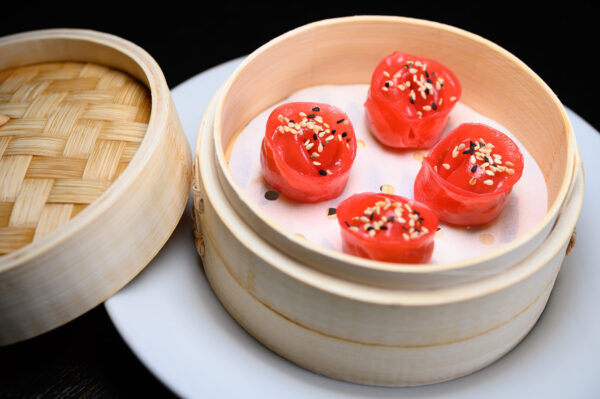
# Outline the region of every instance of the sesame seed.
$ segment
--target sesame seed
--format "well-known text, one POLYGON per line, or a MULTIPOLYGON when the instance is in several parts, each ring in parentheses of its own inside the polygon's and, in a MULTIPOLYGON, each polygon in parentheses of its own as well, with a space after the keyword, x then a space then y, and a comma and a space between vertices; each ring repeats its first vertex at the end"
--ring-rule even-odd
POLYGON ((343 123, 345 119, 341 119, 336 122, 338 124, 343 123))
POLYGON ((388 91, 389 91, 388 87, 386 86, 384 86, 380 89, 387 92, 388 91))
POLYGON ((284 122, 284 118, 283 115, 279 114, 278 117, 279 122, 283 123, 284 122))
POLYGON ((383 75, 386 77, 390 77, 390 75, 387 71, 383 71, 383 75))
POLYGON ((437 110, 437 104, 434 102, 431 103, 431 107, 433 110, 437 110))
POLYGON ((513 165, 515 164, 510 161, 506 161, 505 164, 507 166, 515 166, 513 165))
POLYGON ((314 147, 314 143, 309 143, 309 144, 305 146, 306 150, 309 150, 313 148, 314 147))
POLYGON ((450 165, 446 163, 443 163, 442 166, 443 167, 447 170, 451 169, 450 168, 450 165))
POLYGON ((488 179, 483 182, 483 183, 487 185, 491 185, 489 186, 493 185, 494 182, 492 181, 494 180, 488 179))
POLYGON ((506 170, 506 174, 507 172, 510 176, 511 175, 515 173, 514 169, 508 168, 506 170))
POLYGON ((319 170, 318 173, 323 176, 326 176, 327 174, 327 172, 323 170, 319 170))
POLYGON ((426 105, 421 108, 425 111, 429 111, 433 108, 429 105, 426 105))
POLYGON ((319 143, 317 150, 319 153, 323 151, 323 147, 322 143, 319 143))
POLYGON ((455 101, 458 99, 454 96, 453 96, 448 99, 451 101, 455 101))
POLYGON ((411 74, 415 74, 419 71, 415 68, 410 68, 409 71, 411 74))
POLYGON ((317 161, 313 161, 312 163, 316 166, 320 166, 321 164, 321 163, 317 161))
POLYGON ((310 158, 316 158, 320 156, 317 152, 313 152, 312 154, 311 152, 310 158))
POLYGON ((495 173, 494 172, 490 170, 486 170, 486 175, 491 176, 495 176, 495 173))
POLYGON ((306 113, 302 112, 300 112, 299 115, 303 117, 306 117, 308 115, 306 113))
POLYGON ((317 112, 321 110, 320 109, 319 107, 316 107, 312 108, 312 112, 313 111, 317 112))
POLYGON ((355 226, 351 226, 349 229, 353 232, 358 232, 359 230, 359 228, 355 226))
POLYGON ((478 180, 474 177, 473 177, 469 180, 469 184, 471 185, 475 185, 477 181, 478 180))
POLYGON ((328 175, 332 175, 332 173, 330 169, 327 169, 326 172, 328 175))

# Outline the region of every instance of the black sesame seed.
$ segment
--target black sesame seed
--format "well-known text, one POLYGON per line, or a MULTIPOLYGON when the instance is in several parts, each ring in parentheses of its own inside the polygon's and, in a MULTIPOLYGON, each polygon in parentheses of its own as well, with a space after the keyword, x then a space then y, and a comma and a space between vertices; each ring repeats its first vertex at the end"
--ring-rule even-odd
POLYGON ((370 225, 367 229, 367 231, 373 230, 375 228, 371 226, 370 225))
POLYGON ((328 216, 331 216, 336 214, 336 208, 328 208, 328 216))
POLYGON ((474 150, 472 147, 471 149, 463 151, 462 154, 474 154, 474 150))
POLYGON ((369 220, 373 220, 375 213, 376 212, 372 212, 369 217, 369 220))
POLYGON ((485 147, 486 144, 483 142, 478 143, 481 145, 479 146, 485 147))
POLYGON ((336 129, 332 129, 334 130, 331 130, 331 134, 335 134, 336 133, 336 129))
POLYGON ((429 88, 425 88, 425 90, 424 90, 426 95, 429 95, 430 93, 429 88))
POLYGON ((437 110, 437 104, 434 102, 432 102, 431 105, 433 110, 437 110))
POLYGON ((313 137, 313 140, 317 140, 318 138, 317 134, 315 132, 312 137, 313 137))
POLYGON ((273 190, 270 190, 266 192, 265 191, 264 198, 270 201, 278 200, 276 199, 279 197, 279 193, 277 191, 273 190))
POLYGON ((470 148, 475 148, 476 146, 476 144, 472 141, 470 141, 470 145, 469 143, 470 148))
POLYGON ((325 176, 327 175, 327 172, 323 170, 320 170, 318 171, 320 175, 325 176))
POLYGON ((476 172, 477 168, 477 167, 476 163, 471 169, 471 173, 472 171, 473 173, 476 172))
MULTIPOLYGON (((429 74, 428 71, 425 70, 425 75, 428 79, 429 78, 429 74)), ((429 80, 428 81, 429 83, 433 83, 429 80)))
POLYGON ((439 227, 435 230, 437 231, 441 230, 441 227, 439 227))
POLYGON ((412 97, 410 97, 409 100, 411 104, 415 104, 415 99, 412 97))
POLYGON ((489 163, 489 158, 486 156, 484 156, 484 158, 485 162, 489 163))
POLYGON ((406 69, 409 69, 409 66, 408 65, 404 65, 405 70, 406 69))
POLYGON ((350 227, 350 224, 346 221, 344 222, 347 227, 350 227))
POLYGON ((314 114, 311 114, 307 115, 307 118, 315 118, 316 115, 314 114))
POLYGON ((380 226, 380 230, 386 230, 389 228, 386 226, 380 226))
POLYGON ((433 81, 430 79, 426 79, 426 83, 427 82, 431 84, 433 84, 433 81))
POLYGON ((290 123, 294 124, 295 122, 295 121, 290 119, 289 122, 290 123))
POLYGON ((344 138, 347 136, 347 132, 343 132, 342 135, 343 139, 344 138))
POLYGON ((407 231, 409 231, 409 228, 405 227, 407 226, 402 225, 401 228, 407 231))
POLYGON ((421 216, 418 220, 421 222, 425 221, 424 220, 423 216, 422 218, 421 216))
POLYGON ((345 140, 349 143, 351 140, 351 138, 349 137, 345 140))
POLYGON ((317 112, 321 110, 320 109, 319 107, 316 107, 312 108, 312 112, 313 111, 317 112))
POLYGON ((395 221, 394 216, 391 216, 388 218, 388 222, 393 223, 395 221))
POLYGON ((385 86, 389 88, 390 84, 389 80, 388 82, 387 80, 385 83, 385 86))
POLYGON ((343 123, 345 119, 341 119, 336 122, 336 123, 341 124, 339 123, 343 123))

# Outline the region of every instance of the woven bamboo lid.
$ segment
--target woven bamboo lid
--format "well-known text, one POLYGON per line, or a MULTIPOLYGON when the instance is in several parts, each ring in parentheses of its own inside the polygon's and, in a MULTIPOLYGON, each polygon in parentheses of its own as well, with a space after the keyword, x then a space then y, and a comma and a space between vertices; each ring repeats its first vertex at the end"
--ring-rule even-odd
POLYGON ((62 62, 39 64, 0 71, 0 175, 0 255, 11 252, 43 237, 75 216, 102 194, 127 166, 138 148, 147 129, 150 112, 150 95, 148 89, 130 76, 118 70, 91 63, 62 62))
POLYGON ((189 195, 191 175, 191 153, 162 72, 150 55, 134 44, 115 36, 99 32, 75 29, 51 29, 24 33, 0 38, 0 206, 0 345, 21 341, 62 325, 101 303, 126 284, 150 262, 171 235, 183 213, 189 195))

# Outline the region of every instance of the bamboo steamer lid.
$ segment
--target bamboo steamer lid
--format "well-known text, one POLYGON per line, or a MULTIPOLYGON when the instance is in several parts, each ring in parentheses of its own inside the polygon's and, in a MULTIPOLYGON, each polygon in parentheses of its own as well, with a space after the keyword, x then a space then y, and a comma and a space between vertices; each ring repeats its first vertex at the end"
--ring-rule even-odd
POLYGON ((173 231, 183 211, 189 193, 191 154, 160 68, 144 50, 118 37, 93 31, 61 29, 31 32, 0 38, 0 140, 0 344, 7 344, 29 338, 66 323, 100 303, 128 282, 150 261, 173 231))

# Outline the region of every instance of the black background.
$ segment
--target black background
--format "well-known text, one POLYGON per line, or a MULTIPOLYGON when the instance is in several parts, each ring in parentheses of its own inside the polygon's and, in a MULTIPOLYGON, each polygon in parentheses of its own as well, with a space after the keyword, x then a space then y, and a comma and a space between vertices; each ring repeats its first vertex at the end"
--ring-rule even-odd
MULTIPOLYGON (((449 24, 475 33, 500 45, 521 59, 549 85, 563 103, 581 116, 598 130, 600 126, 596 88, 598 84, 596 54, 599 48, 597 15, 590 1, 587 6, 573 2, 537 7, 525 4, 501 2, 484 2, 474 5, 452 2, 445 5, 396 1, 393 6, 352 5, 348 3, 325 2, 260 4, 224 2, 210 3, 186 2, 139 3, 97 1, 88 3, 20 2, 0 6, 0 36, 36 29, 65 27, 94 29, 118 35, 139 45, 151 54, 162 68, 169 86, 173 87, 208 68, 249 53, 272 38, 300 25, 325 18, 362 14, 399 15, 426 19, 449 24)), ((0 397, 93 397, 170 396, 170 392, 143 367, 118 335, 103 307, 99 306, 78 319, 54 331, 28 341, 0 349, 0 397)))

